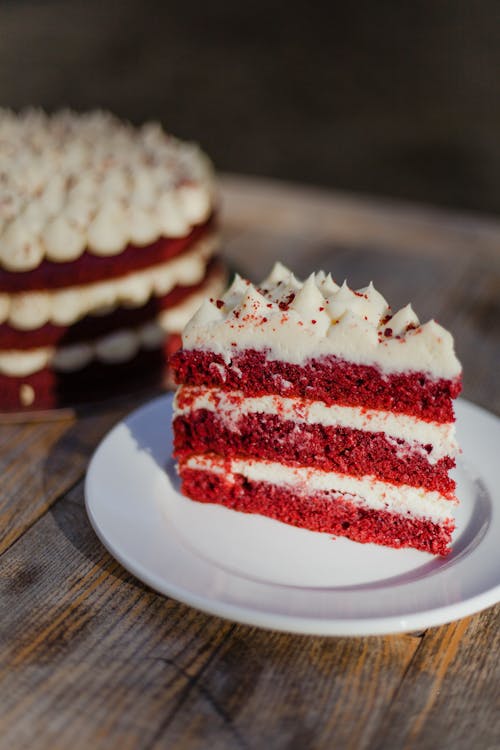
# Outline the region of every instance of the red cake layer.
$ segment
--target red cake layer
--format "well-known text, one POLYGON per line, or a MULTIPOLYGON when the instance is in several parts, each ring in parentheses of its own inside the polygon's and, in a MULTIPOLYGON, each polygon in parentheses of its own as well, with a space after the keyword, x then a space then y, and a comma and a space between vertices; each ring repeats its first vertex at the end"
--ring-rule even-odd
POLYGON ((370 475, 395 485, 403 484, 437 491, 450 499, 454 497, 455 482, 446 474, 456 464, 452 458, 444 458, 433 465, 419 452, 401 453, 406 444, 401 440, 395 445, 381 432, 376 433, 342 427, 332 427, 315 424, 300 423, 282 419, 278 416, 258 413, 241 416, 233 431, 212 411, 199 409, 186 416, 177 416, 174 421, 174 441, 175 455, 180 461, 192 454, 217 453, 227 458, 250 457, 272 460, 292 466, 306 466, 356 476, 370 475))
POLYGON ((139 390, 164 385, 170 373, 167 363, 171 354, 181 346, 181 337, 176 333, 167 338, 163 349, 143 350, 128 362, 116 364, 107 364, 95 362, 73 373, 57 373, 49 367, 24 377, 12 377, 0 374, 0 412, 14 412, 42 410, 90 403, 119 396, 131 395, 139 390), (24 405, 20 400, 20 390, 23 385, 27 385, 34 389, 35 399, 33 403, 24 405))
POLYGON ((146 246, 127 245, 120 254, 107 257, 98 256, 86 251, 76 260, 68 262, 55 262, 44 259, 38 267, 29 271, 13 272, 0 268, 0 292, 9 293, 49 289, 58 289, 110 279, 162 263, 186 251, 213 228, 214 220, 213 215, 208 221, 193 228, 187 236, 180 238, 161 238, 146 246))
POLYGON ((461 378, 434 380, 422 372, 385 373, 373 366, 355 364, 330 356, 320 359, 309 360, 303 366, 278 360, 268 360, 265 352, 250 350, 232 356, 232 361, 227 365, 221 356, 210 351, 194 350, 180 350, 172 359, 171 363, 177 383, 243 391, 248 396, 275 394, 287 397, 299 397, 321 401, 328 405, 339 404, 392 411, 442 423, 454 421, 452 399, 461 392, 461 378))
POLYGON ((223 267, 219 260, 213 259, 208 263, 206 276, 197 284, 189 286, 178 286, 164 296, 151 298, 145 305, 135 308, 120 307, 108 315, 89 315, 74 324, 67 326, 59 326, 49 323, 37 329, 26 331, 19 330, 5 323, 0 325, 0 350, 16 349, 23 350, 41 347, 69 344, 94 339, 120 329, 137 327, 157 317, 160 312, 179 304, 192 294, 199 292, 204 286, 210 283, 223 272, 223 267))
POLYGON ((437 524, 429 520, 410 518, 358 506, 341 496, 326 492, 307 495, 301 495, 283 487, 262 482, 252 482, 238 476, 233 484, 215 473, 189 469, 181 467, 182 492, 193 499, 202 502, 219 504, 241 512, 260 514, 299 527, 345 537, 361 543, 374 543, 391 547, 410 547, 446 557, 454 526, 453 521, 437 524))

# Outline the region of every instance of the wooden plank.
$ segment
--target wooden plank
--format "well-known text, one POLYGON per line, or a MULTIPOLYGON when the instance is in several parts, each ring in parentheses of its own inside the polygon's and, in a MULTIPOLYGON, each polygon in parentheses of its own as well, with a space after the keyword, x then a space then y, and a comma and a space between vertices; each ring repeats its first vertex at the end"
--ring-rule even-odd
POLYGON ((462 363, 464 395, 485 408, 500 415, 500 390, 498 386, 498 376, 500 369, 500 252, 497 252, 497 262, 488 263, 478 260, 470 260, 458 283, 448 291, 446 308, 443 315, 443 323, 456 333, 455 338, 457 353, 462 363))
POLYGON ((448 292, 460 282, 470 264, 470 259, 460 255, 451 266, 448 257, 438 255, 426 257, 424 262, 417 252, 395 252, 386 247, 362 242, 348 246, 336 244, 334 237, 319 239, 318 235, 294 235, 283 232, 274 236, 265 234, 260 230, 252 229, 238 235, 228 236, 224 247, 233 267, 248 275, 255 281, 260 281, 270 270, 274 262, 279 260, 289 265, 297 276, 305 278, 312 272, 321 269, 332 274, 333 278, 340 284, 346 279, 352 288, 364 287, 372 280, 394 309, 405 306, 409 301, 422 320, 436 317, 440 319, 451 302, 448 292), (300 246, 300 251, 293 252, 294 246, 300 246), (272 236, 272 242, 268 242, 268 236, 272 236), (254 259, 259 256, 259 263, 254 259))
MULTIPOLYGON (((70 423, 63 421, 37 424, 9 425, 0 425, 0 469, 2 480, 0 486, 0 550, 4 550, 48 508, 52 499, 50 491, 46 491, 44 484, 44 467, 50 450, 64 434, 70 423)), ((57 481, 53 487, 59 495, 60 489, 57 481)))
POLYGON ((77 420, 69 419, 32 423, 0 425, 0 474, 2 478, 0 486, 0 553, 7 548, 83 475, 89 458, 98 442, 108 429, 128 411, 135 402, 130 401, 115 407, 91 412, 77 420))
POLYGON ((21 748, 73 748, 145 747, 160 721, 182 701, 183 692, 233 628, 232 624, 204 616, 172 600, 167 600, 149 591, 130 576, 105 551, 90 528, 83 506, 83 486, 79 484, 66 500, 57 504, 0 558, 0 581, 2 616, 0 623, 0 729, 3 746, 21 748))
MULTIPOLYGON (((284 235, 294 238, 287 251, 291 263, 303 255, 304 242, 312 238, 315 242, 332 241, 339 247, 361 246, 386 248, 397 254, 408 252, 416 253, 423 259, 438 256, 452 258, 498 259, 498 248, 500 244, 500 223, 497 219, 453 212, 399 201, 368 197, 268 179, 223 175, 220 179, 221 200, 224 224, 229 234, 237 239, 247 232, 266 236, 269 253, 273 254, 274 240, 284 235)), ((263 268, 259 261, 265 260, 267 248, 259 243, 254 254, 247 258, 247 266, 252 270, 263 268)))
POLYGON ((232 747, 292 747, 291 743, 318 737, 321 742, 335 731, 362 740, 386 708, 420 640, 411 636, 358 639, 309 638, 268 632, 224 622, 157 595, 134 580, 105 551, 90 528, 83 507, 83 489, 80 483, 0 558, 0 591, 3 613, 0 622, 0 731, 5 747, 67 748, 232 747), (365 711, 371 717, 365 723, 359 720, 365 711), (384 675, 382 683, 373 676, 384 675))
POLYGON ((385 714, 418 645, 419 638, 404 635, 384 637, 350 638, 326 638, 284 635, 238 626, 201 675, 195 689, 191 690, 184 706, 160 732, 152 748, 173 747, 201 750, 210 746, 225 750, 237 747, 254 749, 309 748, 352 748, 358 750, 371 747, 371 738, 378 723, 385 714))
POLYGON ((500 649, 500 605, 478 615, 426 632, 388 712, 372 741, 372 750, 384 750, 388 747, 430 749, 445 747, 460 750, 493 750, 500 745, 500 663, 498 657, 500 649))

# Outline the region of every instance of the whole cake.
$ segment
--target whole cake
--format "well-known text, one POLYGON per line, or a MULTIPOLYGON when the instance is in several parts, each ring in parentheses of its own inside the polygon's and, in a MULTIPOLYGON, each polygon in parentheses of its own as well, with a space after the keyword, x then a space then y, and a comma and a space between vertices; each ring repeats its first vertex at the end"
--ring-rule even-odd
POLYGON ((153 123, 136 128, 101 111, 82 114, 66 111, 50 116, 36 110, 18 114, 0 109, 0 411, 44 409, 98 398, 130 388, 134 382, 161 381, 169 354, 180 345, 180 332, 206 295, 218 295, 225 286, 225 272, 214 256, 216 240, 214 228, 214 191, 210 162, 195 145, 179 142, 153 123))
POLYGON ((174 446, 184 494, 197 501, 223 504, 238 511, 257 513, 300 527, 393 547, 410 547, 446 556, 454 527, 455 483, 449 475, 457 453, 452 402, 461 389, 461 367, 454 353, 452 336, 434 321, 421 325, 410 305, 393 314, 384 297, 371 285, 355 292, 321 272, 300 283, 286 268, 279 264, 258 288, 237 277, 223 298, 206 300, 183 332, 183 348, 171 357, 178 384, 174 407, 174 446))

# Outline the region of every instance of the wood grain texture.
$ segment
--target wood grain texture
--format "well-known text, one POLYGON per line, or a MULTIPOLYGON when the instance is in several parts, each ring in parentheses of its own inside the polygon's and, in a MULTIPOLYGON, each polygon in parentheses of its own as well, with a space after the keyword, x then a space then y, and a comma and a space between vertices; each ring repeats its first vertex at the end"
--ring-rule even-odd
POLYGON ((496 606, 472 617, 426 632, 385 718, 372 741, 372 750, 382 750, 387 747, 412 748, 434 748, 438 745, 463 750, 473 747, 483 750, 496 750, 500 743, 500 663, 498 657, 500 649, 500 608, 496 606))
POLYGON ((105 552, 89 526, 83 506, 83 485, 79 484, 2 556, 0 563, 2 618, 0 622, 0 692, 3 696, 0 706, 0 726, 3 747, 34 748, 143 747, 167 714, 174 711, 187 687, 233 626, 203 615, 174 601, 155 595, 133 579, 105 552))
POLYGON ((199 688, 191 692, 183 708, 166 727, 162 727, 154 747, 206 748, 213 747, 229 750, 234 747, 256 750, 263 748, 369 748, 374 730, 384 715, 418 645, 418 639, 410 636, 374 637, 358 639, 290 636, 238 626, 205 670, 199 688))
MULTIPOLYGON (((314 638, 268 632, 212 618, 148 590, 108 555, 89 526, 83 507, 83 475, 90 456, 100 437, 140 399, 131 399, 129 404, 78 415, 74 420, 0 426, 0 606, 0 747, 42 750, 175 747, 184 750, 248 748, 383 750, 394 747, 496 750, 499 736, 499 606, 462 621, 418 634, 371 638, 314 638)), ((229 263, 258 280, 280 258, 302 276, 321 265, 341 280, 345 274, 355 287, 372 278, 395 306, 412 300, 421 318, 435 314, 454 331, 465 368, 465 396, 500 413, 498 382, 500 325, 500 225, 407 206, 397 206, 270 182, 229 177, 222 181, 223 231, 229 263)))
POLYGON ((0 594, 3 614, 0 623, 0 695, 0 728, 3 745, 17 748, 160 747, 219 748, 303 747, 327 747, 334 736, 353 747, 364 746, 403 677, 420 639, 403 635, 388 638, 342 639, 314 638, 273 633, 222 621, 152 593, 130 576, 105 552, 90 528, 83 507, 83 485, 79 484, 0 558, 0 594), (383 684, 373 678, 383 673, 383 684), (368 719, 360 723, 360 710, 368 719))
POLYGON ((102 436, 136 403, 132 399, 126 406, 94 413, 76 420, 67 418, 45 422, 0 425, 0 469, 2 480, 0 486, 0 553, 7 548, 28 528, 47 511, 50 506, 79 480, 84 472, 89 458, 102 436))

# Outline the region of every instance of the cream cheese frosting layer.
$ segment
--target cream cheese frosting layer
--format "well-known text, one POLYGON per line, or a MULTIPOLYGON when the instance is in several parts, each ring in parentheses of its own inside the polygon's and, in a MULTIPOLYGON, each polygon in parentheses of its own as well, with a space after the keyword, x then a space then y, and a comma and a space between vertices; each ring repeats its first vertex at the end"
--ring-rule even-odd
POLYGON ((148 268, 104 281, 52 291, 39 291, 8 294, 0 294, 0 323, 6 322, 12 327, 23 331, 36 329, 47 323, 64 326, 72 324, 91 313, 109 312, 121 305, 136 307, 143 305, 153 296, 162 296, 167 294, 177 285, 188 286, 196 284, 204 277, 207 262, 216 249, 218 238, 214 235, 207 235, 180 255, 162 263, 148 268))
POLYGON ((289 467, 282 464, 269 461, 253 459, 229 459, 211 455, 193 455, 183 462, 181 468, 213 472, 224 476, 227 481, 234 482, 238 474, 251 481, 262 482, 292 488, 304 495, 309 495, 315 492, 332 492, 332 502, 335 502, 335 494, 345 494, 354 502, 365 507, 399 514, 409 517, 426 518, 438 523, 451 519, 451 508, 455 504, 438 493, 404 485, 392 485, 370 477, 357 478, 347 475, 308 468, 289 467))
POLYGON ((49 116, 35 109, 19 114, 0 108, 0 242, 0 266, 10 271, 26 271, 36 268, 44 258, 57 262, 73 261, 86 250, 97 255, 110 256, 119 253, 128 243, 145 246, 161 236, 174 238, 187 235, 194 225, 204 222, 213 210, 214 190, 212 169, 209 161, 196 145, 181 142, 164 132, 158 123, 150 123, 137 128, 102 111, 79 114, 68 110, 49 116))
POLYGON ((28 350, 8 350, 0 351, 0 374, 12 377, 25 377, 50 366, 57 372, 64 373, 76 372, 94 361, 110 364, 116 364, 128 361, 134 357, 140 349, 154 349, 163 346, 166 335, 179 332, 207 294, 217 294, 223 289, 226 282, 225 271, 217 274, 198 291, 188 296, 175 306, 164 310, 153 320, 136 328, 122 329, 94 340, 60 347, 44 347, 28 350))
POLYGON ((297 280, 291 272, 280 264, 276 264, 270 276, 257 287, 238 276, 221 300, 205 301, 183 332, 183 347, 188 350, 208 350, 221 355, 228 364, 233 353, 249 349, 265 351, 269 359, 299 364, 326 356, 334 356, 358 364, 375 366, 388 373, 410 371, 423 372, 434 378, 454 379, 460 375, 461 367, 455 354, 452 335, 434 320, 421 325, 410 304, 393 314, 385 299, 372 285, 355 291, 344 284, 340 287, 322 272, 312 275, 304 282, 297 280))
POLYGON ((196 410, 201 409, 216 412, 220 420, 233 431, 238 432, 238 419, 253 414, 261 414, 272 415, 301 424, 318 424, 329 427, 342 427, 361 430, 374 433, 381 432, 392 439, 405 441, 411 449, 422 453, 430 463, 434 464, 443 457, 456 455, 458 451, 454 424, 427 422, 414 417, 385 411, 336 405, 328 406, 320 401, 310 401, 299 398, 288 398, 271 395, 256 397, 246 397, 242 392, 234 391, 229 392, 215 388, 181 386, 176 393, 174 401, 174 416, 185 416, 196 410), (432 446, 428 453, 422 446, 432 446))

